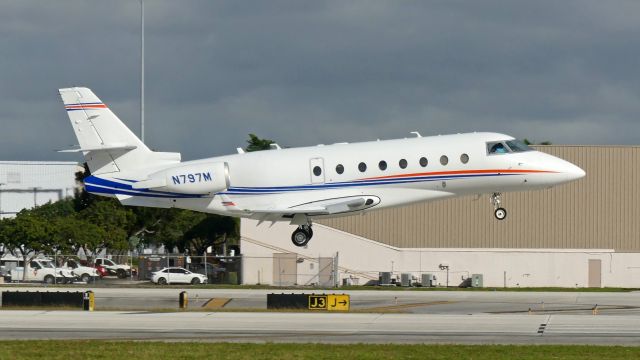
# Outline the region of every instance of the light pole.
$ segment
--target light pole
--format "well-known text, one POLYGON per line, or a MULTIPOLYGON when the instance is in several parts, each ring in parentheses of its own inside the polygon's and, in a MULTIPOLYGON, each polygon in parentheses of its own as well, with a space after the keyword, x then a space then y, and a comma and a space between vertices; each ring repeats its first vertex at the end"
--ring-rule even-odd
POLYGON ((4 211, 3 212, 2 203, 2 186, 7 185, 4 183, 0 183, 0 221, 3 217, 4 211))
POLYGON ((140 117, 141 125, 141 140, 144 144, 145 140, 144 105, 145 100, 144 95, 144 82, 145 84, 144 77, 145 73, 144 64, 144 56, 145 52, 144 47, 145 46, 144 41, 144 0, 141 0, 141 98, 140 109, 141 113, 140 117))
POLYGON ((34 203, 34 207, 36 207, 38 205, 37 202, 37 194, 39 189, 40 191, 41 187, 33 187, 33 194, 34 198, 33 199, 34 203))

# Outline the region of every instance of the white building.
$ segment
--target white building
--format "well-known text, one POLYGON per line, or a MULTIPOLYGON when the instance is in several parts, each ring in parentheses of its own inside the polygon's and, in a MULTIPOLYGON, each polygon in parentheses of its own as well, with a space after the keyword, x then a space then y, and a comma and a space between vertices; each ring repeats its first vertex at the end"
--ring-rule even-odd
POLYGON ((64 198, 73 196, 78 185, 75 180, 75 173, 83 169, 75 162, 33 161, 0 161, 0 218, 13 217, 23 209, 45 204, 50 201, 54 202, 64 198))

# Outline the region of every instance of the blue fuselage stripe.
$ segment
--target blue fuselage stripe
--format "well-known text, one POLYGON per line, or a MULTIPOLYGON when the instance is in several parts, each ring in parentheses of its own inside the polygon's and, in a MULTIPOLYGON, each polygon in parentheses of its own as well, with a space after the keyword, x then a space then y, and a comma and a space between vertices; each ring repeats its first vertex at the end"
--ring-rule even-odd
MULTIPOLYGON (((273 194, 302 191, 310 191, 384 185, 440 181, 488 177, 523 175, 516 173, 494 173, 492 174, 475 174, 455 175, 433 176, 423 176, 350 181, 309 185, 270 187, 231 187, 227 190, 217 194, 232 195, 252 195, 273 194)), ((85 187, 88 192, 106 194, 119 194, 137 196, 164 198, 199 198, 207 196, 206 194, 196 195, 190 195, 178 193, 157 191, 146 189, 133 189, 131 184, 125 184, 93 176, 85 178, 85 187)))

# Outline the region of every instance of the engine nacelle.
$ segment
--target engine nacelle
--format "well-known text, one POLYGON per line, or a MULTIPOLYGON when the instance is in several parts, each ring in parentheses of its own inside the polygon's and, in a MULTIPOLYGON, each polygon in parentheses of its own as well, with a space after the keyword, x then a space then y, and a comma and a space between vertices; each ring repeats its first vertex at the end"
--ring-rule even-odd
POLYGON ((134 184, 132 188, 144 188, 162 191, 173 192, 183 194, 208 194, 223 191, 229 188, 230 184, 230 179, 228 165, 225 161, 216 163, 205 163, 174 167, 151 174, 148 179, 134 184))

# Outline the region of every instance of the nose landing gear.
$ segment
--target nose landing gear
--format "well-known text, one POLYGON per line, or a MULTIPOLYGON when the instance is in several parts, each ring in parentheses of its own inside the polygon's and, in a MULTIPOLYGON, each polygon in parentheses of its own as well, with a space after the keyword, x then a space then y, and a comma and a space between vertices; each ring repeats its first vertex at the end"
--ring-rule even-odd
POLYGON ((300 225, 292 234, 291 238, 292 242, 295 246, 302 247, 306 246, 313 236, 313 231, 310 224, 306 225, 300 225))
POLYGON ((502 194, 500 193, 494 193, 490 196, 490 200, 493 205, 495 210, 494 212, 494 216, 499 220, 503 220, 507 217, 507 213, 506 209, 502 208, 501 205, 501 198, 502 194))

